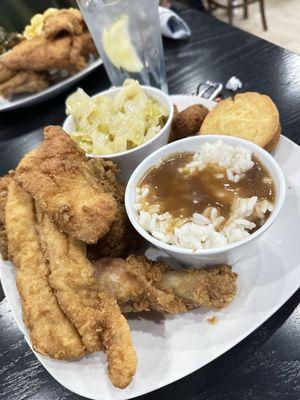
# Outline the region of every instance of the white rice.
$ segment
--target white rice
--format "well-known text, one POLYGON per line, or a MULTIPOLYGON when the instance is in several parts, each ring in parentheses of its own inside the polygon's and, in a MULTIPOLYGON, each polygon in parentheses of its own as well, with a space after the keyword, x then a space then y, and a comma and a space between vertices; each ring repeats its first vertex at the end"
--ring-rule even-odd
MULTIPOLYGON (((250 231, 257 226, 252 220, 259 217, 261 226, 265 221, 265 213, 273 211, 273 204, 267 200, 260 200, 255 196, 248 198, 236 197, 231 207, 231 211, 227 220, 220 214, 217 208, 207 207, 202 214, 194 213, 191 219, 175 218, 168 212, 160 213, 159 204, 150 205, 145 199, 149 192, 148 186, 136 188, 136 200, 135 207, 140 225, 155 238, 165 243, 183 248, 194 249, 206 249, 218 247, 233 243, 250 236, 250 231)), ((207 143, 201 146, 201 151, 195 154, 192 161, 178 172, 186 173, 204 169, 208 164, 216 164, 225 169, 228 179, 237 182, 244 176, 245 172, 252 168, 254 164, 252 160, 252 151, 238 147, 229 146, 220 141, 213 144, 207 143)))
MULTIPOLYGON (((243 148, 239 146, 231 146, 224 143, 224 142, 220 140, 215 143, 204 143, 201 147, 200 152, 194 153, 193 160, 182 170, 192 173, 196 170, 202 170, 211 164, 217 165, 225 170, 227 175, 228 180, 232 181, 237 183, 240 179, 244 177, 246 172, 253 167, 252 154, 251 150, 243 148)), ((220 174, 219 178, 222 179, 224 175, 220 174)))

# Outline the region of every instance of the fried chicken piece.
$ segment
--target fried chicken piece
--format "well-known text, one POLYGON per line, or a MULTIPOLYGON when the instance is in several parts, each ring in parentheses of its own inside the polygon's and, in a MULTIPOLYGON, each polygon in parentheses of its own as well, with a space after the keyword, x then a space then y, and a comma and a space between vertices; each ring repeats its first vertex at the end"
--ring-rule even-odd
POLYGON ((0 251, 3 259, 6 260, 8 259, 7 234, 6 235, 5 223, 5 207, 7 199, 8 188, 11 178, 8 176, 10 175, 6 175, 0 178, 0 251))
POLYGON ((108 362, 108 373, 113 384, 120 388, 126 387, 130 382, 136 370, 137 361, 135 351, 132 344, 128 323, 122 314, 114 297, 101 287, 95 279, 94 269, 86 257, 84 244, 60 232, 45 214, 38 211, 40 239, 50 266, 51 273, 49 279, 51 286, 54 290, 61 307, 79 331, 83 341, 89 351, 96 351, 100 349, 101 339, 108 362))
POLYGON ((82 43, 82 50, 81 54, 85 57, 87 57, 91 54, 92 55, 97 55, 98 53, 98 51, 96 47, 92 37, 89 31, 87 29, 83 31, 83 32, 79 37, 82 43))
POLYGON ((97 174, 93 160, 88 161, 84 153, 62 128, 57 126, 49 126, 44 129, 45 140, 39 148, 28 154, 22 159, 16 171, 16 180, 35 200, 42 211, 48 214, 52 222, 56 223, 61 231, 87 243, 94 243, 108 232, 116 216, 116 203, 112 195, 106 192, 97 174))
POLYGON ((88 257, 93 260, 103 257, 125 257, 137 247, 138 243, 142 240, 129 221, 125 208, 124 200, 125 186, 117 181, 116 176, 118 169, 116 165, 111 161, 109 161, 98 159, 96 164, 98 176, 106 190, 108 192, 112 194, 116 201, 117 206, 116 217, 108 233, 95 244, 88 246, 88 257))
POLYGON ((222 308, 231 302, 236 293, 236 283, 237 275, 227 266, 221 266, 202 269, 194 269, 172 270, 166 263, 149 261, 145 256, 131 256, 124 260, 120 259, 104 258, 93 262, 99 284, 106 287, 115 297, 123 312, 156 310, 160 312, 177 313, 183 312, 193 308, 202 307, 222 308))
POLYGON ((82 36, 74 36, 72 42, 72 44, 70 52, 70 66, 68 69, 71 75, 85 68, 87 64, 87 58, 83 55, 84 53, 83 49, 84 43, 81 37, 82 36))
POLYGON ((0 96, 3 96, 5 98, 9 98, 16 94, 25 93, 35 93, 46 89, 49 85, 49 77, 47 73, 38 72, 30 71, 19 71, 10 79, 0 85, 0 96))
POLYGON ((8 68, 3 64, 1 62, 1 56, 0 59, 0 84, 4 82, 5 82, 13 77, 16 73, 16 72, 8 68))
POLYGON ((77 40, 75 36, 65 36, 52 40, 42 36, 29 40, 25 40, 18 44, 11 50, 2 55, 0 59, 0 64, 4 65, 3 69, 7 68, 11 70, 23 70, 46 71, 53 69, 63 70, 67 70, 73 73, 84 68, 86 64, 86 60, 82 55, 82 42, 77 40))
POLYGON ((51 288, 48 281, 49 267, 44 261, 36 230, 36 225, 34 205, 32 198, 19 187, 12 178, 9 185, 5 211, 5 217, 8 241, 8 248, 10 257, 17 267, 17 287, 21 298, 24 322, 28 329, 33 348, 40 353, 54 358, 67 360, 83 356, 86 351, 77 331, 67 317, 63 313, 51 288))
POLYGON ((79 35, 83 32, 84 26, 84 21, 81 14, 79 10, 74 8, 69 9, 61 9, 45 17, 43 25, 43 31, 48 38, 54 38, 62 34, 79 35))

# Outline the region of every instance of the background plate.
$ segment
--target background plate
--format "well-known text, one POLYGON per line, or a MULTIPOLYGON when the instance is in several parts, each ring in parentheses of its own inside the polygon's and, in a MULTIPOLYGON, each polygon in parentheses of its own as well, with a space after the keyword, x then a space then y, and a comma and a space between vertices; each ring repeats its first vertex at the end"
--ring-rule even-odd
MULTIPOLYGON (((177 380, 200 368, 227 351, 247 336, 275 312, 299 288, 300 270, 300 249, 298 236, 294 234, 299 227, 300 217, 300 172, 299 168, 300 148, 289 140, 282 136, 278 147, 274 155, 284 171, 287 183, 287 192, 286 201, 280 216, 274 224, 262 237, 255 250, 232 268, 239 274, 237 296, 228 308, 217 312, 200 309, 176 316, 145 313, 129 317, 133 341, 139 360, 137 373, 129 387, 123 390, 114 388, 109 381, 105 368, 105 356, 101 353, 95 353, 78 361, 68 362, 53 360, 35 353, 37 357, 52 376, 69 390, 86 397, 99 400, 118 400, 127 399, 150 392, 177 380), (211 326, 206 320, 213 315, 217 315, 217 323, 211 326)), ((22 320, 21 305, 15 282, 15 269, 11 263, 0 261, 0 276, 4 290, 18 324, 30 346, 28 334, 22 320)), ((197 98, 190 96, 174 96, 173 100, 181 109, 194 102, 203 102, 197 98)), ((151 259, 163 254, 150 248, 146 253, 151 259)))
POLYGON ((7 100, 0 97, 0 112, 3 111, 13 110, 22 107, 32 105, 50 98, 58 94, 69 87, 73 84, 78 81, 82 78, 87 75, 99 66, 103 64, 102 60, 98 58, 94 61, 93 61, 85 68, 79 72, 57 83, 50 86, 46 89, 40 92, 33 94, 24 95, 16 100, 12 101, 7 100))

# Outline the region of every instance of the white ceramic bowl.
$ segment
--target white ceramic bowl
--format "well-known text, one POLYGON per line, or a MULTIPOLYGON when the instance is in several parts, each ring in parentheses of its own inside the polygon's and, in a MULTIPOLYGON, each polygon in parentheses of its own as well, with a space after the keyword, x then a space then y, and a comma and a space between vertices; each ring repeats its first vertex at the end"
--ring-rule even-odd
POLYGON ((285 197, 285 180, 281 169, 273 157, 263 149, 248 141, 234 137, 219 135, 205 135, 201 136, 190 137, 172 143, 156 151, 146 158, 136 169, 131 176, 126 189, 125 200, 126 210, 130 220, 137 231, 149 242, 158 248, 164 251, 183 265, 191 267, 200 267, 206 265, 212 265, 226 263, 231 265, 241 259, 243 255, 247 253, 255 247, 256 242, 268 229, 274 222, 278 216, 282 208, 285 197), (139 224, 134 206, 136 193, 135 192, 136 187, 149 168, 158 164, 161 159, 173 153, 181 151, 199 151, 201 144, 205 142, 215 142, 221 138, 228 145, 239 145, 254 152, 263 165, 267 168, 275 184, 276 195, 274 209, 264 225, 248 237, 235 243, 216 248, 195 250, 180 248, 172 245, 166 244, 156 239, 151 235, 139 224))
MULTIPOLYGON (((87 154, 88 157, 97 158, 109 159, 115 162, 119 166, 120 170, 119 181, 127 182, 132 172, 147 156, 168 143, 169 136, 173 114, 173 104, 168 96, 160 90, 149 86, 141 86, 145 92, 154 98, 160 103, 166 107, 169 116, 164 126, 158 134, 150 140, 139 146, 130 150, 114 154, 103 155, 87 154)), ((112 98, 123 88, 119 87, 112 88, 94 95, 93 98, 104 95, 108 97, 112 98)), ((63 129, 70 134, 75 128, 72 116, 68 116, 63 123, 63 129)))

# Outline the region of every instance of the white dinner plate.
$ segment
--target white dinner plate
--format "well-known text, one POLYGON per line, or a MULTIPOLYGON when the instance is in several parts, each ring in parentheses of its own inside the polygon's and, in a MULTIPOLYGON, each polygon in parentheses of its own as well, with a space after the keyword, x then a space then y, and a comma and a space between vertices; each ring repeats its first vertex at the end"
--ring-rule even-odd
POLYGON ((15 99, 11 101, 0 97, 0 112, 3 111, 13 110, 18 108, 35 104, 45 100, 47 100, 63 91, 87 75, 103 63, 101 59, 97 57, 97 59, 93 61, 85 68, 77 73, 70 76, 50 86, 46 89, 40 92, 32 94, 24 94, 20 95, 15 99))
MULTIPOLYGON (((228 308, 217 312, 204 309, 199 309, 175 316, 152 314, 152 313, 130 316, 129 322, 139 362, 137 372, 128 388, 122 390, 114 388, 108 379, 104 353, 96 353, 72 362, 57 361, 35 353, 37 358, 54 378, 69 390, 91 399, 104 400, 116 400, 129 399, 152 391, 175 381, 206 365, 233 347, 251 333, 280 308, 299 287, 300 271, 300 251, 298 229, 300 221, 300 148, 282 135, 274 156, 281 166, 286 177, 287 187, 286 201, 281 214, 271 228, 263 235, 254 251, 232 268, 238 275, 238 290, 235 298, 228 308), (207 318, 217 315, 217 323, 213 325, 209 324, 207 318)), ((11 263, 1 261, 0 275, 4 290, 18 324, 30 346, 29 335, 23 323, 20 300, 15 283, 15 269, 11 263)), ((190 96, 174 96, 173 100, 181 108, 201 100, 190 96)), ((146 253, 149 257, 154 258, 162 254, 150 248, 146 253)))

